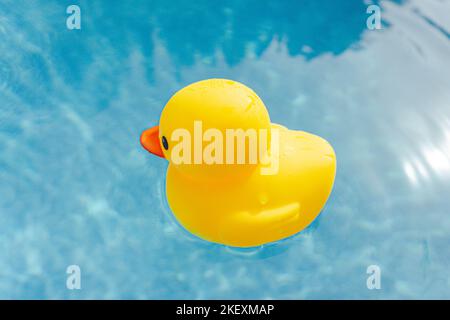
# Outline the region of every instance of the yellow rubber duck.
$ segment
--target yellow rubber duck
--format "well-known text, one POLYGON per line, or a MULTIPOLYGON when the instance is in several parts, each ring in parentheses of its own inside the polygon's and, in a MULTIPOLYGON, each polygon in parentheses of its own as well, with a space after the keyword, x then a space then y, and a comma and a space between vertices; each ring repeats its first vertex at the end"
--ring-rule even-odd
POLYGON ((174 94, 163 109, 158 126, 145 130, 141 136, 141 144, 149 152, 169 160, 166 181, 166 192, 169 205, 176 218, 188 231, 208 241, 236 247, 252 247, 286 238, 304 229, 317 217, 330 195, 335 178, 336 160, 334 150, 326 140, 307 132, 290 130, 279 125, 271 123, 267 109, 255 92, 241 83, 225 79, 208 79, 191 84, 174 94), (259 143, 259 157, 255 156, 255 143, 257 139, 259 143), (255 140, 254 132, 260 135, 255 140), (266 141, 266 148, 262 147, 266 141))

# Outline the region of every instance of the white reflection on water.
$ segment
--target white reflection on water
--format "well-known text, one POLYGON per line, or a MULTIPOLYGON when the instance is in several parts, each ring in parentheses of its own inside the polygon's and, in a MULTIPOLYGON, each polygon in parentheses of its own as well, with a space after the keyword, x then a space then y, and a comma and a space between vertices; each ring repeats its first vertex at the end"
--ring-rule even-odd
MULTIPOLYGON (((443 138, 439 141, 417 146, 419 150, 418 150, 412 159, 405 159, 404 164, 404 170, 406 175, 412 184, 416 186, 421 182, 426 182, 431 178, 430 173, 433 173, 433 178, 443 180, 447 180, 450 173, 450 128, 449 121, 445 119, 441 121, 446 127, 442 130, 444 131, 443 138)), ((434 122, 439 123, 439 118, 434 122)))

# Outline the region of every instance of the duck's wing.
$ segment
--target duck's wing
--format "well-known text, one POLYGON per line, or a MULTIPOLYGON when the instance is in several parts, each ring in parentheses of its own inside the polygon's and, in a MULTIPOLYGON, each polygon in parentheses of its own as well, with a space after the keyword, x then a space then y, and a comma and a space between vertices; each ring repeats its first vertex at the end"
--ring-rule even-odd
POLYGON ((256 224, 260 226, 266 226, 272 228, 281 227, 283 224, 290 223, 294 220, 298 219, 300 212, 300 202, 293 202, 286 205, 280 207, 268 209, 263 210, 255 214, 246 215, 245 219, 248 219, 250 223, 256 224))
POLYGON ((291 234, 296 232, 298 228, 298 224, 296 222, 301 220, 300 209, 300 202, 293 202, 280 207, 265 209, 258 212, 240 211, 230 215, 222 221, 221 232, 221 237, 225 243, 231 243, 237 246, 254 246, 284 238, 287 234, 291 234))

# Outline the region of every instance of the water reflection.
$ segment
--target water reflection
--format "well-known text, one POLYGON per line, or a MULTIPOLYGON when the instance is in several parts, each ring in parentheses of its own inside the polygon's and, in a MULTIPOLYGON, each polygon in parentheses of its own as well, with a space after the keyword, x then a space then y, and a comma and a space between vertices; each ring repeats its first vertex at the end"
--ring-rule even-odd
POLYGON ((308 58, 313 58, 325 53, 340 54, 352 45, 360 40, 361 33, 365 30, 367 15, 365 14, 367 6, 363 1, 349 1, 341 2, 330 0, 318 1, 314 0, 262 2, 257 0, 235 1, 226 1, 217 3, 212 11, 208 0, 197 1, 195 7, 189 1, 176 1, 174 5, 164 10, 157 9, 156 18, 159 25, 158 34, 174 57, 177 64, 190 64, 194 62, 196 55, 213 58, 217 50, 223 52, 227 63, 233 65, 241 61, 249 50, 253 51, 257 57, 263 53, 274 39, 285 42, 290 55, 302 55, 308 58))
MULTIPOLYGON (((340 2, 332 0, 304 0, 294 1, 286 0, 266 2, 256 0, 220 1, 212 6, 209 0, 192 1, 184 0, 174 0, 168 5, 163 1, 142 1, 132 4, 122 1, 106 6, 102 2, 80 1, 79 5, 82 9, 82 32, 67 32, 61 22, 61 12, 66 11, 63 3, 37 3, 14 7, 3 5, 5 15, 16 15, 18 25, 13 27, 29 28, 33 36, 30 40, 38 47, 49 47, 48 54, 59 66, 59 72, 76 85, 88 71, 88 67, 103 57, 114 57, 131 54, 134 49, 139 49, 147 60, 151 60, 154 54, 154 37, 162 40, 176 66, 192 65, 197 58, 215 61, 217 52, 222 52, 228 65, 238 64, 250 51, 258 57, 267 49, 274 39, 285 43, 290 55, 301 55, 309 59, 328 53, 338 55, 357 43, 366 27, 366 8, 369 3, 380 4, 379 0, 369 1, 357 0, 340 2)), ((153 64, 147 63, 147 76, 152 77, 153 64)), ((43 63, 36 56, 38 66, 43 63)), ((120 68, 113 63, 109 67, 120 68)))
POLYGON ((432 142, 426 145, 420 146, 420 148, 416 155, 416 159, 407 159, 404 163, 404 171, 410 181, 413 185, 417 185, 421 182, 426 182, 431 178, 430 173, 433 173, 433 178, 441 180, 447 180, 450 173, 450 122, 443 119, 445 125, 443 134, 443 138, 436 142, 432 142))

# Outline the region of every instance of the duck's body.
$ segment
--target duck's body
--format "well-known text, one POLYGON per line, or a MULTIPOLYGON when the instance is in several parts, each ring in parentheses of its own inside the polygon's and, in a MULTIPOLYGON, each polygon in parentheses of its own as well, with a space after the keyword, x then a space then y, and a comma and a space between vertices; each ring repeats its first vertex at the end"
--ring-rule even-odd
MULTIPOLYGON (((142 145, 151 152, 169 159, 166 183, 167 198, 170 207, 179 222, 190 232, 210 241, 236 247, 249 247, 279 240, 290 236, 306 228, 317 216, 325 204, 333 186, 336 167, 335 153, 329 143, 318 136, 301 131, 294 131, 275 124, 270 124, 270 119, 263 103, 255 93, 243 85, 229 80, 211 79, 195 83, 179 91, 167 104, 161 116, 159 128, 146 130, 141 137, 142 145), (171 154, 174 150, 173 144, 167 142, 167 136, 171 136, 176 128, 189 128, 196 119, 202 119, 206 128, 218 128, 221 133, 227 128, 245 128, 267 129, 272 133, 276 130, 279 134, 277 171, 272 174, 262 174, 260 168, 263 164, 230 166, 222 164, 175 164, 171 160, 171 154)), ((270 134, 270 144, 274 144, 275 134, 270 134)))
POLYGON ((279 169, 276 175, 261 175, 259 170, 253 170, 252 174, 244 179, 226 182, 194 180, 182 174, 172 166, 168 167, 166 190, 169 203, 179 222, 190 232, 210 241, 240 247, 251 247, 288 237, 300 231, 310 224, 320 212, 332 189, 335 172, 335 154, 330 145, 320 137, 301 131, 293 131, 273 124, 280 132, 279 169))

